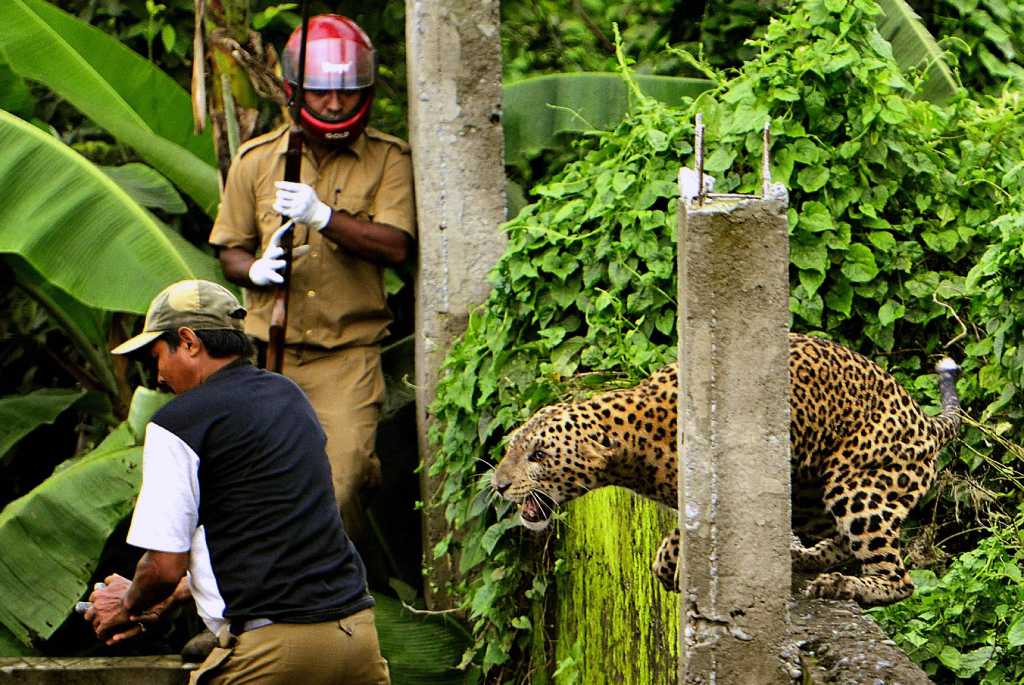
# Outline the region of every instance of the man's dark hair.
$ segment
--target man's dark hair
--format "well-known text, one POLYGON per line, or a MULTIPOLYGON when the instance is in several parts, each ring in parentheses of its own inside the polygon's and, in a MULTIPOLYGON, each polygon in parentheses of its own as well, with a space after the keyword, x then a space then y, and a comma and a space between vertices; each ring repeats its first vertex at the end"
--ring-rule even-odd
MULTIPOLYGON (((195 331, 197 337, 201 340, 211 358, 221 358, 238 355, 246 359, 250 358, 256 353, 254 347, 249 337, 243 331, 224 329, 195 331)), ((165 341, 172 352, 177 349, 181 341, 177 331, 166 331, 157 339, 165 341)))

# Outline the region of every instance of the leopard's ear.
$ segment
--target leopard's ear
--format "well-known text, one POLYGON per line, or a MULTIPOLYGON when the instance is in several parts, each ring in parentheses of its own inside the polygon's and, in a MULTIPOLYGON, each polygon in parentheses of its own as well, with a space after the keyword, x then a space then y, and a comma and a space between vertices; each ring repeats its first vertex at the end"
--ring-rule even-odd
POLYGON ((584 459, 590 464, 598 468, 605 468, 616 452, 616 445, 605 433, 599 433, 601 434, 584 436, 579 443, 578 448, 578 456, 584 459))

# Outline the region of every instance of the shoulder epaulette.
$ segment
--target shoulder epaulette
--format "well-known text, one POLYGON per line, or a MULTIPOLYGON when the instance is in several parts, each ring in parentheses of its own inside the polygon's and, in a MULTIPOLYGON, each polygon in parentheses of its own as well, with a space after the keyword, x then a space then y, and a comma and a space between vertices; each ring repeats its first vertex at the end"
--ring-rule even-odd
POLYGON ((365 132, 368 138, 385 142, 398 146, 403 153, 407 153, 411 150, 409 144, 404 140, 396 136, 391 135, 370 127, 366 127, 365 132))
POLYGON ((252 150, 277 140, 288 132, 289 128, 287 124, 269 132, 248 140, 240 145, 235 156, 240 158, 252 150))

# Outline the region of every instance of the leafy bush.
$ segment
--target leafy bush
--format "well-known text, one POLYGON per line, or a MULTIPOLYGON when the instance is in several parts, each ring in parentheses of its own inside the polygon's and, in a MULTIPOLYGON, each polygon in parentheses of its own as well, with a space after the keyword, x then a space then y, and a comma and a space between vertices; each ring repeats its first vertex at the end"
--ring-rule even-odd
POLYGON ((987 685, 1011 685, 1024 681, 1024 612, 1024 576, 1020 567, 1024 561, 1024 520, 1019 519, 1011 526, 997 530, 974 549, 960 556, 941 579, 928 570, 910 572, 918 588, 913 597, 891 606, 872 610, 872 615, 906 652, 938 683, 978 682, 987 685))
MULTIPOLYGON (((491 275, 493 290, 449 355, 433 409, 438 420, 431 437, 440 448, 431 472, 444 478, 435 505, 442 507, 454 532, 436 546, 436 556, 459 552, 459 576, 453 589, 473 622, 475 643, 465 655, 498 678, 516 669, 515 658, 542 641, 531 641, 531 602, 541 601, 550 576, 519 536, 507 502, 490 509, 484 466, 499 459, 502 436, 540 406, 595 382, 638 378, 675 355, 675 171, 690 161, 694 114, 703 112, 708 143, 707 171, 719 177, 718 190, 752 192, 759 187, 760 128, 769 117, 774 129, 773 176, 790 187, 791 305, 794 329, 823 331, 885 364, 928 405, 938 404, 928 357, 947 352, 963 360, 967 377, 959 384, 965 406, 1015 430, 1007 420, 1019 411, 1020 349, 1009 335, 1021 329, 1013 286, 1021 275, 1019 248, 1000 243, 1024 222, 1019 198, 1002 186, 1017 186, 1022 168, 1021 105, 1009 98, 983 104, 962 94, 943 107, 916 99, 917 79, 901 72, 871 19, 880 11, 872 0, 802 0, 753 44, 758 55, 718 88, 673 109, 636 95, 635 111, 614 131, 590 135, 579 144, 579 157, 550 182, 532 190, 540 199, 507 224, 509 248, 491 275)), ((953 459, 953 469, 984 471, 980 459, 953 459)), ((994 451, 983 435, 970 434, 967 442, 983 454, 994 451)))

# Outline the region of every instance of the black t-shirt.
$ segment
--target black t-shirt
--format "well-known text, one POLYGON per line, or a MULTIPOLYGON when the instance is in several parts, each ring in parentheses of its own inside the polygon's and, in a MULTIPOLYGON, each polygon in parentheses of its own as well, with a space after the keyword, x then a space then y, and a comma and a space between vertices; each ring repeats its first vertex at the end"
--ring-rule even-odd
POLYGON ((304 393, 288 378, 241 363, 222 368, 200 385, 180 395, 158 411, 147 428, 142 489, 128 540, 133 545, 160 551, 190 551, 191 585, 202 616, 212 620, 267 618, 280 622, 308 623, 340 618, 374 605, 366 590, 364 564, 345 532, 334 498, 323 431, 304 393))

